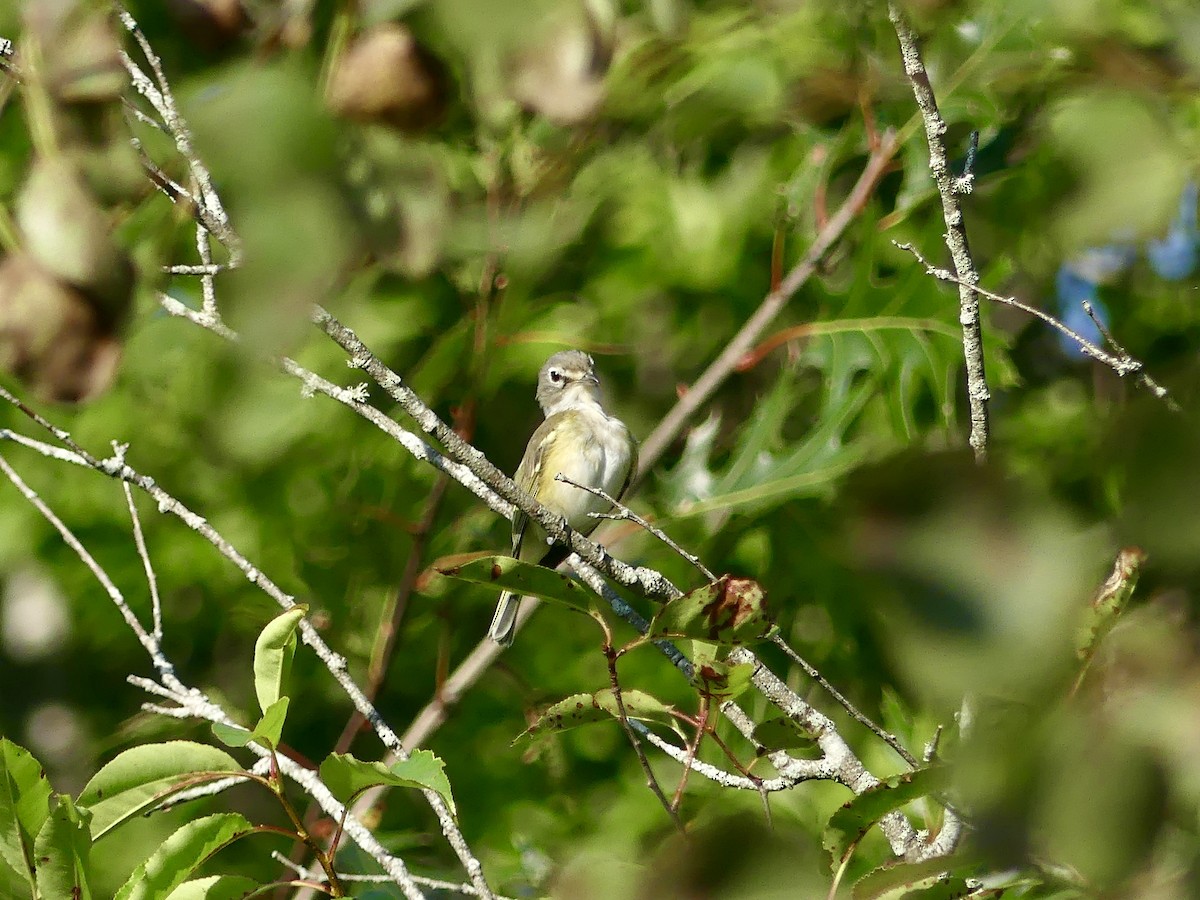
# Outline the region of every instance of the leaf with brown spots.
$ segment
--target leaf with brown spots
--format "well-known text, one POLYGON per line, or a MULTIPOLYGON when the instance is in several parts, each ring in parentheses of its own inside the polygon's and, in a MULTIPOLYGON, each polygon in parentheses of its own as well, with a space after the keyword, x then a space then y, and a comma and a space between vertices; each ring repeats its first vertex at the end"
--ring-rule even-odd
POLYGON ((511 591, 527 596, 534 596, 557 602, 586 613, 595 607, 595 598, 570 577, 538 565, 519 561, 509 556, 489 555, 463 562, 461 557, 452 557, 434 562, 430 569, 441 576, 511 591))
MULTIPOLYGON (((612 689, 608 688, 592 693, 581 693, 572 695, 555 703, 544 711, 530 727, 517 737, 536 736, 550 732, 558 732, 593 723, 619 718, 619 709, 612 689)), ((621 697, 627 716, 631 719, 657 722, 675 727, 674 714, 672 708, 651 695, 637 690, 621 691, 621 697)))
POLYGON ((767 610, 764 589, 755 580, 726 575, 713 582, 665 604, 651 623, 651 638, 692 638, 729 646, 756 642, 768 638, 774 627, 767 610))

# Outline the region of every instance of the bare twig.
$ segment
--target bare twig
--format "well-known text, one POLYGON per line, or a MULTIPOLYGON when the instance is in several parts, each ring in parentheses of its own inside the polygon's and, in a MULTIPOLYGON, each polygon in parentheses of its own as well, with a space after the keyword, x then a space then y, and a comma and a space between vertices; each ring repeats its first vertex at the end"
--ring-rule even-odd
POLYGON ((989 437, 988 403, 990 398, 985 372, 978 298, 973 289, 979 278, 969 248, 965 222, 958 199, 963 184, 950 172, 944 138, 947 127, 941 116, 920 51, 917 37, 896 2, 888 0, 888 12, 900 45, 904 68, 922 116, 930 152, 929 165, 941 199, 946 228, 945 239, 960 283, 959 298, 959 319, 962 331, 971 424, 969 440, 977 462, 986 461, 989 437))
MULTIPOLYGON (((131 488, 127 482, 122 482, 122 487, 131 518, 136 548, 145 570, 152 606, 153 637, 156 642, 161 643, 163 635, 161 604, 156 575, 150 559, 137 509, 133 499, 131 488)), ((113 448, 118 457, 122 459, 127 446, 113 442, 113 448)))
POLYGON ((948 270, 934 266, 910 243, 892 242, 899 249, 911 253, 922 265, 928 274, 939 280, 965 287, 988 300, 1018 309, 1041 320, 1074 341, 1084 354, 1111 368, 1120 377, 1135 373, 1139 382, 1158 398, 1164 401, 1172 411, 1179 411, 1179 407, 1164 389, 1145 372, 1143 363, 1131 356, 1115 339, 1094 313, 1090 303, 1083 301, 1084 308, 1097 324, 1100 332, 1116 353, 1108 353, 1055 317, 1014 297, 1001 295, 981 287, 977 284, 967 284, 948 270))
MULTIPOLYGON (((779 709, 816 742, 825 757, 819 763, 833 771, 834 778, 858 794, 875 787, 882 782, 868 771, 829 718, 802 699, 771 671, 748 649, 738 646, 729 653, 728 662, 734 664, 748 663, 755 667, 751 680, 766 699, 779 709)), ((895 855, 912 860, 924 851, 925 843, 902 813, 896 811, 882 818, 879 823, 895 855)), ((779 751, 769 756, 771 763, 785 775, 808 768, 813 761, 793 759, 779 751)), ((743 734, 752 733, 753 723, 733 713, 730 702, 722 707, 726 715, 743 734)))
POLYGON ((636 732, 632 727, 628 712, 625 706, 617 669, 618 654, 613 644, 611 629, 602 617, 597 616, 597 620, 604 630, 605 638, 603 649, 619 720, 645 775, 647 786, 658 800, 680 833, 685 833, 685 828, 679 816, 677 804, 667 799, 654 773, 636 732))
POLYGON ((924 764, 928 765, 933 763, 937 757, 938 749, 943 731, 943 725, 939 724, 935 729, 934 733, 923 749, 922 759, 924 764))
POLYGON ((638 479, 650 471, 693 415, 709 401, 717 389, 729 376, 792 297, 808 280, 841 237, 851 222, 865 207, 880 180, 887 171, 898 146, 894 132, 887 131, 880 137, 850 194, 821 230, 804 256, 787 274, 777 288, 768 293, 758 308, 716 358, 653 430, 640 447, 638 479))
MULTIPOLYGON (((741 790, 775 792, 793 789, 800 781, 828 778, 828 775, 814 775, 809 778, 797 778, 781 776, 769 779, 756 779, 745 775, 731 773, 698 759, 692 759, 690 765, 692 771, 724 787, 741 790)), ((654 733, 643 723, 637 720, 631 720, 630 724, 649 743, 674 760, 682 765, 687 765, 691 749, 677 747, 654 733)))
MULTIPOLYGON (((20 477, 1 454, 0 469, 34 508, 48 521, 97 579, 149 656, 161 682, 130 675, 129 681, 156 695, 172 700, 176 707, 147 704, 149 710, 172 716, 195 716, 228 725, 236 724, 224 711, 201 692, 182 683, 175 674, 174 666, 166 658, 156 637, 143 627, 110 577, 73 533, 39 496, 20 477)), ((403 861, 388 853, 362 824, 355 820, 346 829, 364 851, 375 858, 410 900, 419 900, 425 895, 410 881, 403 861)), ((280 757, 279 768, 298 783, 331 815, 341 815, 342 807, 316 775, 286 757, 280 757)), ((269 752, 265 749, 252 744, 248 748, 262 757, 269 752)))
POLYGON ((654 526, 642 517, 601 489, 582 484, 572 480, 560 472, 556 474, 555 479, 597 496, 609 502, 618 512, 614 513, 590 512, 592 518, 618 520, 629 520, 640 526, 673 550, 680 556, 700 571, 711 584, 717 580, 715 575, 694 555, 686 551, 660 529, 654 526))
POLYGON ((544 528, 553 540, 565 546, 618 583, 654 600, 669 600, 682 594, 662 573, 643 567, 633 567, 613 557, 605 548, 570 528, 564 517, 549 510, 497 468, 476 448, 464 440, 436 415, 399 375, 383 364, 358 338, 353 331, 338 321, 325 310, 317 307, 313 315, 314 322, 350 355, 352 364, 366 372, 417 424, 420 429, 440 443, 452 459, 468 468, 476 477, 504 499, 518 507, 544 528))
POLYGON ((678 811, 688 781, 688 777, 693 768, 702 740, 709 726, 710 702, 709 696, 701 693, 700 700, 700 711, 694 740, 689 744, 683 771, 671 802, 672 809, 678 811))
POLYGON ((980 132, 973 129, 970 136, 962 174, 954 179, 954 189, 957 194, 969 194, 973 192, 974 184, 974 168, 978 151, 980 132))
POLYGON ((215 275, 229 270, 233 267, 226 265, 217 264, 219 265, 171 265, 162 267, 162 271, 168 274, 179 275, 215 275))
POLYGON ((886 743, 914 769, 919 768, 920 764, 914 756, 902 745, 897 737, 876 724, 868 717, 862 713, 812 666, 792 649, 781 636, 777 635, 772 640, 790 658, 828 693, 857 721, 886 743))
POLYGON ((159 115, 174 140, 177 150, 187 163, 199 187, 198 194, 203 202, 196 204, 211 214, 211 222, 204 223, 229 251, 232 262, 236 264, 241 256, 241 242, 231 228, 228 217, 213 184, 211 175, 195 151, 190 131, 178 111, 160 60, 132 16, 118 4, 114 4, 119 18, 138 44, 154 75, 153 82, 128 55, 122 51, 121 58, 135 89, 147 99, 159 115))
POLYGON ((1138 381, 1155 396, 1163 401, 1172 412, 1180 412, 1181 408, 1168 394, 1167 390, 1158 384, 1148 375, 1140 361, 1135 360, 1115 338, 1103 321, 1095 312, 1091 303, 1086 299, 1081 302, 1086 313, 1092 320, 1100 333, 1122 362, 1137 365, 1136 373, 1138 381))
MULTIPOLYGON (((426 876, 410 875, 413 882, 419 885, 442 891, 449 891, 475 897, 477 893, 472 885, 431 878, 426 876)), ((324 883, 323 872, 311 872, 277 851, 272 851, 271 856, 302 879, 311 880, 319 884, 324 883)), ((353 882, 367 884, 386 883, 386 876, 339 873, 339 879, 344 882, 353 882)), ((497 894, 496 900, 515 900, 497 894)))
MULTIPOLYGON (((446 457, 430 445, 367 402, 369 394, 365 384, 345 389, 301 366, 287 356, 272 360, 278 368, 300 380, 304 394, 321 393, 346 406, 388 435, 418 460, 425 462, 446 473, 482 500, 502 517, 511 518, 514 507, 498 495, 479 479, 466 467, 446 457)), ((216 318, 196 310, 165 294, 160 294, 158 298, 161 305, 168 313, 185 319, 210 331, 231 342, 240 343, 242 337, 216 318)))
MULTIPOLYGON (((53 425, 0 387, 0 397, 7 399, 52 433, 80 458, 81 464, 116 479, 135 485, 154 498, 160 512, 174 515, 207 540, 242 572, 249 581, 287 610, 295 605, 295 598, 285 592, 224 539, 209 523, 160 487, 153 479, 139 473, 117 457, 101 460, 90 454, 73 441, 67 433, 53 425)), ((332 651, 309 621, 303 618, 299 625, 302 638, 320 659, 387 748, 401 759, 408 759, 408 753, 397 736, 347 672, 346 659, 332 651)), ((483 877, 481 864, 471 851, 445 801, 435 791, 422 791, 438 818, 444 835, 482 896, 491 897, 491 891, 483 877)))

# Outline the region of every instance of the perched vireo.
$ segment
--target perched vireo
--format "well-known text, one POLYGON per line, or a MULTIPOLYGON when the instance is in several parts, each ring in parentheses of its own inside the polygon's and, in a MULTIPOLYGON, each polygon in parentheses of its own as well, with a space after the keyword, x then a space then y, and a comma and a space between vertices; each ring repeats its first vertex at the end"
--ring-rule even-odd
MULTIPOLYGON (((607 414, 601 406, 599 384, 591 357, 580 350, 568 350, 551 355, 539 372, 536 396, 546 418, 531 437, 513 480, 549 509, 564 516, 572 529, 587 536, 600 522, 588 514, 608 512, 612 507, 604 499, 555 478, 559 473, 574 482, 600 489, 618 500, 627 489, 636 467, 637 446, 627 427, 620 420, 607 414)), ((512 525, 512 555, 518 559, 555 568, 571 551, 559 544, 549 545, 546 531, 524 513, 517 510, 512 525)), ((506 591, 500 598, 488 634, 493 641, 506 647, 512 642, 520 596, 506 591)))

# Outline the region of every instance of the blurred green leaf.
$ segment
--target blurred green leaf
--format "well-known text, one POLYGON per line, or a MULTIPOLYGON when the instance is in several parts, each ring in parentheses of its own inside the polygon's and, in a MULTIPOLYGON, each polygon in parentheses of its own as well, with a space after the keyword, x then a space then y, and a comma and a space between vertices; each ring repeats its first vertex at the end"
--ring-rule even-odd
POLYGON ((949 873, 963 868, 963 860, 938 858, 916 863, 901 863, 876 869, 854 883, 851 896, 855 900, 900 900, 904 898, 921 898, 925 900, 954 900, 969 895, 971 889, 966 879, 949 873))
POLYGON ((754 741, 761 744, 769 750, 787 750, 795 757, 819 759, 823 755, 812 736, 805 734, 789 717, 773 717, 762 722, 755 726, 752 737, 754 741))

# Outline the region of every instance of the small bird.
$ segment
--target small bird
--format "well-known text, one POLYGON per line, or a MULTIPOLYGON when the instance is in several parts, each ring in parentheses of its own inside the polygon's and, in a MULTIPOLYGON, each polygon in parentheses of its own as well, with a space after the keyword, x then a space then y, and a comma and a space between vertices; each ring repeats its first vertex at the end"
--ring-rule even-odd
MULTIPOLYGON (((610 512, 611 505, 602 498, 555 478, 559 473, 575 482, 597 488, 619 500, 626 490, 636 469, 637 446, 627 427, 618 419, 607 414, 601 405, 599 383, 591 356, 577 349, 554 353, 539 371, 536 396, 546 418, 532 435, 513 480, 551 510, 564 516, 572 529, 588 536, 600 522, 589 514, 610 512)), ((549 545, 546 531, 522 511, 516 511, 512 528, 512 554, 515 558, 554 568, 571 552, 563 545, 549 545)), ((512 644, 520 596, 508 591, 501 595, 489 631, 489 638, 503 646, 512 644)))

